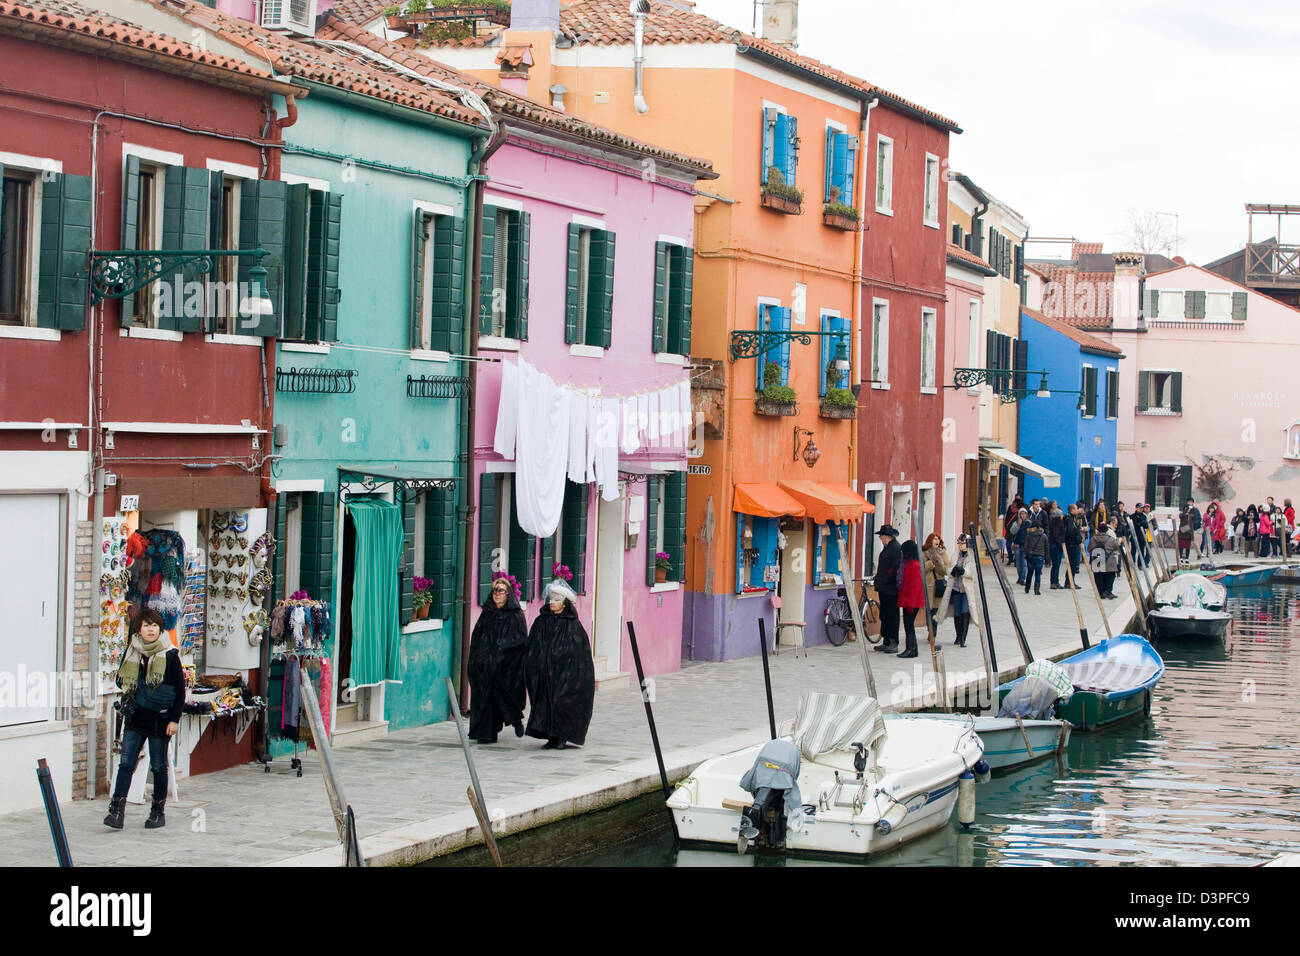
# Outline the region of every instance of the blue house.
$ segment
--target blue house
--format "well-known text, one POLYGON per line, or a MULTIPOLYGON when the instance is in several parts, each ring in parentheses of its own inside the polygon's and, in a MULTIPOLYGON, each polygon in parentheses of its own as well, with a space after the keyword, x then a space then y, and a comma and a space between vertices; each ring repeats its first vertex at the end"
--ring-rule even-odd
MULTIPOLYGON (((1119 349, 1099 338, 1029 308, 1021 308, 1021 337, 1028 345, 1028 368, 1048 372, 1048 399, 1032 395, 1021 402, 1019 421, 1019 454, 1060 474, 1060 487, 1045 490, 1041 477, 1026 473, 1023 486, 1026 499, 1045 495, 1060 502, 1062 508, 1081 499, 1091 508, 1099 499, 1112 508, 1118 495, 1117 422, 1119 415, 1119 361, 1124 357, 1119 349)), ((1028 375, 1030 387, 1038 385, 1037 377, 1028 375)))

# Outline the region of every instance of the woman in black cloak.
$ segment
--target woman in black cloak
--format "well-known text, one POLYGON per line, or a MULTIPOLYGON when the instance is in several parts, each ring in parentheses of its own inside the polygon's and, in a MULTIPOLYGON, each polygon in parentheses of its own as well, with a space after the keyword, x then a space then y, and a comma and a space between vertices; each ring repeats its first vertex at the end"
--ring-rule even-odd
POLYGON ((493 581, 490 597, 482 604, 482 612, 473 629, 469 651, 468 674, 471 692, 469 736, 480 744, 495 743, 504 725, 512 725, 517 736, 523 736, 523 711, 525 700, 524 670, 527 636, 525 616, 509 581, 501 577, 493 581))
POLYGON ((528 691, 531 707, 526 734, 548 741, 542 749, 565 749, 568 743, 583 744, 593 711, 595 683, 591 644, 574 607, 576 595, 562 579, 549 584, 546 593, 547 603, 533 623, 529 638, 526 670, 528 691))

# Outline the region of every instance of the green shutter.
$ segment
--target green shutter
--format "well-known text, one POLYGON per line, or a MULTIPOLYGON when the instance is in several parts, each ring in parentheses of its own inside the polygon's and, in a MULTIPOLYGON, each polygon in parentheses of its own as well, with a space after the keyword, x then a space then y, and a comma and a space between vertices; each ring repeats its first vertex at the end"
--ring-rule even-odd
POLYGON ((508 271, 507 316, 507 336, 515 339, 526 340, 528 336, 528 301, 529 279, 528 268, 530 249, 531 215, 527 213, 515 212, 509 216, 508 248, 508 260, 510 264, 508 271))
POLYGON ((522 600, 529 600, 534 593, 535 579, 534 575, 537 547, 537 538, 524 531, 518 524, 516 508, 512 507, 510 513, 509 570, 519 583, 522 590, 522 600))
POLYGON ((683 342, 689 340, 689 283, 691 278, 688 272, 689 252, 685 247, 677 246, 672 249, 669 259, 670 281, 670 291, 668 307, 668 337, 669 351, 675 354, 685 354, 689 352, 689 345, 683 348, 683 342))
POLYGON ((1158 308, 1159 290, 1153 289, 1146 289, 1146 308, 1145 312, 1147 320, 1154 320, 1158 315, 1158 308))
POLYGON ((1114 467, 1103 467, 1103 497, 1108 511, 1113 510, 1118 499, 1119 484, 1118 477, 1118 469, 1114 467))
POLYGON ((314 249, 311 260, 312 265, 309 288, 315 289, 320 299, 314 307, 309 301, 309 314, 316 323, 316 342, 337 342, 338 305, 342 298, 339 280, 342 194, 331 192, 315 193, 312 207, 313 217, 312 232, 314 249))
POLYGON ((1083 367, 1083 386, 1085 394, 1085 400, 1084 417, 1092 417, 1096 415, 1097 405, 1097 371, 1095 367, 1083 367))
POLYGON ((561 533, 561 553, 558 560, 570 567, 573 574, 572 586, 576 593, 585 594, 585 575, 587 548, 587 534, 589 507, 589 485, 567 482, 561 533))
POLYGON ((415 526, 416 511, 418 504, 418 495, 403 482, 395 482, 395 488, 399 496, 403 526, 403 546, 399 566, 399 592, 400 620, 403 625, 411 623, 414 618, 413 607, 414 582, 415 526))
POLYGON ((1156 497, 1157 466, 1153 464, 1147 465, 1146 480, 1146 493, 1145 502, 1150 502, 1153 506, 1157 506, 1156 497))
POLYGON ((553 579, 552 569, 557 559, 555 552, 555 540, 554 535, 540 538, 540 555, 538 563, 538 569, 539 591, 543 591, 548 583, 553 579))
POLYGON ((335 494, 331 492, 311 492, 302 494, 300 585, 314 600, 333 601, 334 541, 335 525, 335 494))
POLYGON ((658 495, 661 479, 657 477, 651 477, 647 479, 645 540, 646 550, 646 585, 653 585, 655 581, 655 560, 656 552, 660 550, 656 536, 658 517, 658 495))
POLYGON ((224 196, 225 176, 221 171, 213 170, 208 172, 208 235, 207 248, 214 249, 223 249, 222 238, 224 227, 224 196))
MULTIPOLYGON (((122 222, 120 245, 121 250, 134 250, 136 246, 138 228, 139 206, 140 160, 138 156, 128 154, 124 159, 124 168, 122 222)), ((129 321, 129 307, 123 302, 124 323, 129 321)))
POLYGON ((579 292, 580 284, 580 268, 579 255, 581 227, 575 223, 570 223, 568 227, 566 269, 565 343, 577 345, 578 339, 579 292))
MULTIPOLYGON (((431 240, 426 214, 422 209, 416 208, 413 212, 411 224, 409 299, 409 320, 410 348, 414 350, 422 347, 421 327, 422 323, 423 291, 423 266, 425 243, 431 240)), ((433 336, 435 338, 440 330, 439 322, 431 319, 433 336)), ((438 257, 435 252, 435 275, 438 268, 438 257)))
POLYGON ((93 208, 90 177, 62 174, 44 183, 40 214, 41 221, 38 266, 37 323, 39 327, 65 330, 80 330, 85 327, 87 306, 88 270, 93 208))
POLYGON ((1248 297, 1246 292, 1232 292, 1232 318, 1235 320, 1245 320, 1247 317, 1247 307, 1248 297))
POLYGON ((285 218, 285 241, 283 257, 283 321, 284 337, 292 339, 314 338, 317 332, 307 310, 309 205, 316 205, 317 195, 311 194, 306 184, 289 184, 286 191, 285 218))
MULTIPOLYGON (((432 237, 435 244, 432 282, 431 333, 430 342, 431 348, 459 355, 463 348, 463 314, 465 290, 465 222, 463 218, 448 216, 435 216, 432 237)), ((419 347, 416 339, 414 347, 419 347)))
POLYGON ((681 291, 678 348, 678 353, 685 356, 690 354, 691 348, 693 308, 693 277, 694 255, 693 247, 681 247, 682 267, 680 287, 681 291))
POLYGON ((655 243, 652 337, 652 352, 657 353, 667 351, 671 351, 671 347, 664 347, 672 338, 665 339, 665 330, 668 325, 668 304, 666 300, 666 284, 668 276, 668 265, 669 247, 667 243, 660 241, 655 243))
POLYGON ((483 472, 480 476, 478 510, 478 529, 479 537, 478 552, 479 570, 478 574, 479 588, 478 602, 486 601, 490 595, 493 566, 493 555, 497 545, 499 526, 499 503, 497 477, 494 473, 483 472))
MULTIPOLYGON (((209 234, 210 174, 206 169, 172 166, 167 166, 164 171, 161 247, 168 250, 195 250, 205 248, 209 234)), ((189 332, 199 331, 202 326, 204 309, 197 315, 187 315, 183 297, 173 303, 172 314, 158 317, 158 327, 189 332)), ((180 275, 180 282, 196 276, 191 265, 188 277, 183 271, 180 275)), ((165 282, 177 282, 177 273, 160 277, 165 282)))
POLYGON ((1206 293, 1203 291, 1189 291, 1185 293, 1185 318, 1194 319, 1204 319, 1206 314, 1205 310, 1206 300, 1206 293))
MULTIPOLYGON (((283 294, 285 266, 286 222, 289 187, 287 183, 271 180, 245 180, 241 186, 239 248, 249 250, 261 247, 268 254, 261 259, 261 266, 266 269, 267 290, 272 304, 272 315, 240 318, 240 332, 263 336, 275 336, 279 316, 284 314, 283 294)), ((237 277, 241 283, 247 283, 255 261, 253 257, 240 257, 237 277)))
POLYGON ((669 554, 672 567, 668 573, 668 579, 674 581, 684 581, 686 498, 686 473, 680 470, 665 477, 665 495, 664 550, 669 554))
POLYGON ((1146 371, 1140 371, 1138 381, 1137 410, 1140 412, 1145 411, 1149 408, 1150 394, 1151 373, 1146 371))
POLYGON ((485 207, 481 220, 481 243, 479 261, 480 278, 479 283, 479 335, 492 335, 493 326, 494 292, 493 286, 496 231, 495 207, 485 207))
POLYGON ((1192 490, 1193 472, 1191 464, 1179 466, 1180 499, 1175 504, 1175 506, 1181 508, 1186 501, 1192 497, 1192 490))
POLYGON ((274 529, 275 547, 272 559, 273 590, 269 604, 287 597, 285 586, 285 574, 287 531, 287 519, 293 494, 286 492, 279 492, 275 500, 274 529))
POLYGON ((455 596, 458 585, 458 562, 456 558, 456 493, 454 488, 430 490, 426 496, 424 559, 425 576, 433 580, 430 617, 446 621, 453 617, 455 596))
POLYGON ((592 230, 588 286, 586 344, 609 348, 612 336, 612 315, 615 248, 615 234, 604 230, 592 230))
POLYGON ((1171 411, 1177 413, 1181 413, 1182 409, 1181 399, 1182 389, 1182 372, 1175 372, 1171 374, 1171 411))

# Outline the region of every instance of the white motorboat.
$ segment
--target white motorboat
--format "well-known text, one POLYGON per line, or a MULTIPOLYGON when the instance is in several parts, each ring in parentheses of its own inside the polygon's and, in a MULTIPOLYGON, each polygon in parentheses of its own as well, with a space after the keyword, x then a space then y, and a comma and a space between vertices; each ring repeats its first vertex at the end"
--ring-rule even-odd
POLYGON ((1072 727, 1068 721, 1056 719, 1018 719, 1014 717, 925 714, 927 715, 898 715, 910 719, 945 720, 956 721, 973 720, 975 731, 983 743, 983 758, 993 770, 1003 770, 1038 760, 1065 750, 1068 744, 1072 727))
POLYGON ((751 844, 776 849, 864 856, 887 849, 945 826, 958 802, 959 787, 970 796, 969 814, 973 820, 974 773, 988 773, 973 719, 928 718, 920 715, 884 716, 873 698, 847 695, 804 694, 790 736, 705 761, 668 799, 681 839, 736 846, 742 853, 751 844))

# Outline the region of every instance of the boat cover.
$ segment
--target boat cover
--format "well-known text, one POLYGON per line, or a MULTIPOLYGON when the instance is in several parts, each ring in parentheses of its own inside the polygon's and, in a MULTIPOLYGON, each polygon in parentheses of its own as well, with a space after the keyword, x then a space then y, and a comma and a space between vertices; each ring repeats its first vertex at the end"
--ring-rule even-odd
POLYGON ((1159 664, 1143 662, 1136 664, 1103 659, 1094 659, 1076 663, 1065 662, 1061 665, 1068 674, 1076 690, 1104 693, 1133 689, 1146 683, 1160 671, 1159 664))
POLYGON ((877 741, 885 736, 886 728, 880 707, 876 700, 870 696, 842 695, 811 692, 802 696, 793 727, 792 740, 804 757, 811 760, 822 754, 838 751, 852 751, 854 743, 863 743, 874 750, 877 741))
POLYGON ((1157 605, 1174 605, 1182 607, 1220 607, 1226 599, 1226 587, 1195 573, 1183 573, 1157 586, 1155 596, 1157 605))
POLYGON ((802 798, 797 783, 801 765, 800 752, 795 745, 783 739, 769 741, 763 746, 754 764, 740 779, 740 787, 751 794, 764 787, 784 792, 784 803, 787 815, 799 816, 802 812, 802 798))
POLYGON ((1040 676, 1027 676, 1024 680, 1016 682, 1003 700, 997 716, 1003 718, 1013 718, 1018 717, 1036 720, 1051 719, 1056 702, 1060 697, 1059 689, 1040 676))
POLYGON ((1030 662, 1026 668, 1026 677, 1037 677, 1043 679, 1056 690, 1057 696, 1065 701, 1069 700, 1073 693, 1074 685, 1069 675, 1062 666, 1046 659, 1038 659, 1030 662))

